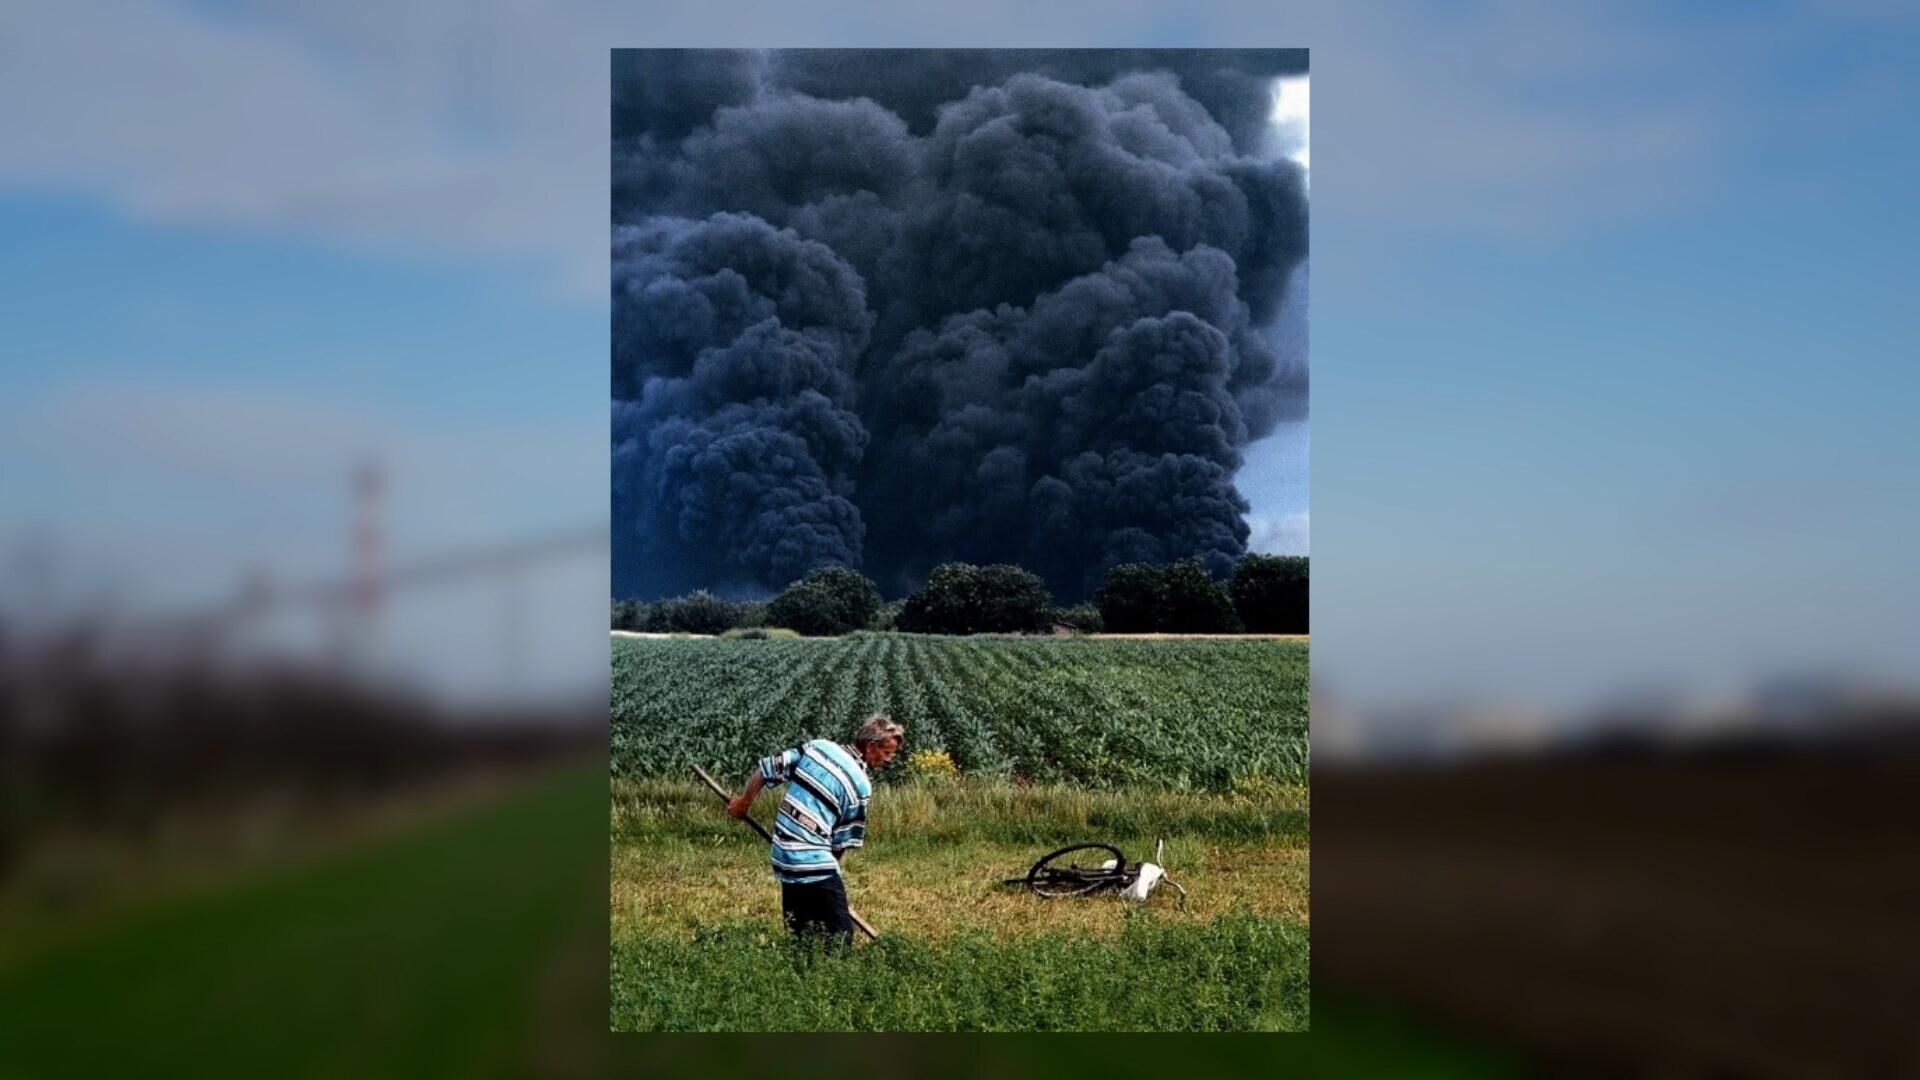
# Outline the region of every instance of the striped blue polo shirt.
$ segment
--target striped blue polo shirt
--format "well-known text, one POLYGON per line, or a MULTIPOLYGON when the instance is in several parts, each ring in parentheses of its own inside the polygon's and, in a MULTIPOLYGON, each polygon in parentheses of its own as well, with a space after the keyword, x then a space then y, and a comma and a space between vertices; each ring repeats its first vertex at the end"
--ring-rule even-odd
POLYGON ((866 811, 873 789, 865 764, 851 749, 828 739, 815 739, 760 760, 759 767, 765 786, 789 785, 775 822, 771 861, 776 878, 783 883, 797 884, 819 882, 840 871, 835 851, 863 846, 866 827, 866 811))

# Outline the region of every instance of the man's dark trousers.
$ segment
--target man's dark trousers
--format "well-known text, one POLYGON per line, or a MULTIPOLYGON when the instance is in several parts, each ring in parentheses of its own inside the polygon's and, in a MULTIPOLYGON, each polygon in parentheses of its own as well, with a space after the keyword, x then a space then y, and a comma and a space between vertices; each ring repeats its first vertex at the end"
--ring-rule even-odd
POLYGON ((854 927, 843 882, 839 874, 834 874, 822 881, 802 884, 783 883, 781 887, 784 918, 787 926, 802 943, 818 937, 830 947, 846 947, 851 945, 854 927))

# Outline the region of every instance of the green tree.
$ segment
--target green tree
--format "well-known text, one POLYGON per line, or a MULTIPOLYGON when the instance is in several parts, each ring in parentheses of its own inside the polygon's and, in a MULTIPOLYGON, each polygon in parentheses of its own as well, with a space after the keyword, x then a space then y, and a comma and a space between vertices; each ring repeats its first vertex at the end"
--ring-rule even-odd
POLYGON ((958 634, 991 633, 1028 633, 1045 629, 1053 597, 1037 575, 1016 566, 1001 564, 979 567, 964 563, 948 563, 935 567, 924 586, 906 599, 895 622, 899 629, 915 632, 958 634))
POLYGON ((1107 633, 1139 633, 1159 630, 1166 617, 1166 585, 1161 568, 1146 563, 1129 563, 1114 567, 1094 597, 1107 633))
POLYGON ((866 628, 882 606, 882 599, 875 584, 857 571, 844 567, 824 567, 813 571, 789 586, 769 604, 766 617, 769 624, 792 629, 807 636, 835 636, 866 628))
POLYGON ((1162 567, 1162 579, 1165 589, 1165 608, 1160 630, 1171 633, 1237 633, 1242 626, 1227 588, 1214 580, 1199 559, 1187 559, 1162 567))
POLYGON ((1236 610, 1248 631, 1263 633, 1309 633, 1309 558, 1302 556, 1281 556, 1250 554, 1237 567, 1229 587, 1236 610))
POLYGON ((650 631, 717 635, 740 624, 742 605, 717 597, 703 589, 687 595, 661 601, 655 604, 646 625, 650 631))
POLYGON ((649 613, 648 605, 640 601, 630 599, 626 600, 613 600, 611 604, 611 629, 637 631, 645 628, 649 613))
POLYGON ((935 567, 922 587, 906 597, 896 620, 897 629, 920 633, 967 634, 977 620, 979 583, 979 568, 967 563, 946 563, 935 567))
POLYGON ((905 601, 893 601, 882 604, 868 624, 867 629, 881 632, 897 630, 897 621, 905 601))
POLYGON ((1031 633, 1047 629, 1053 598, 1043 580, 1037 575, 1020 567, 1006 564, 995 564, 979 570, 977 592, 979 605, 974 632, 997 633, 1031 633))

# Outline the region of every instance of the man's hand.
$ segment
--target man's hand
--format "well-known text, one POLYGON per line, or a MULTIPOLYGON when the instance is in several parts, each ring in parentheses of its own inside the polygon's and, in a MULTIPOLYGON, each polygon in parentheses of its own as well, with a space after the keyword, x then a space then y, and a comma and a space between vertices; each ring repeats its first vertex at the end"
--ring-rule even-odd
POLYGON ((750 775, 742 792, 727 803, 727 810, 732 817, 744 820, 749 817, 752 805, 763 788, 764 779, 756 768, 750 775))

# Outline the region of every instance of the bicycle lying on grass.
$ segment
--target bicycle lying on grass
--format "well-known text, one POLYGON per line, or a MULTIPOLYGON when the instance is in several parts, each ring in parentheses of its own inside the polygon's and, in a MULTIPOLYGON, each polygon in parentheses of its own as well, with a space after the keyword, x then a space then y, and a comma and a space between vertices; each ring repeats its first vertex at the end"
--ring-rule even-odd
POLYGON ((1004 886, 1024 886, 1043 899, 1055 899, 1117 892, 1136 902, 1142 902, 1162 882, 1179 891, 1181 907, 1185 906, 1186 890, 1167 876, 1158 861, 1164 852, 1164 840, 1156 845, 1155 861, 1129 865, 1123 852, 1113 845, 1101 843, 1085 843, 1062 848, 1039 859, 1024 876, 1004 879, 1004 886), (1108 856, 1094 864, 1103 855, 1108 856))

